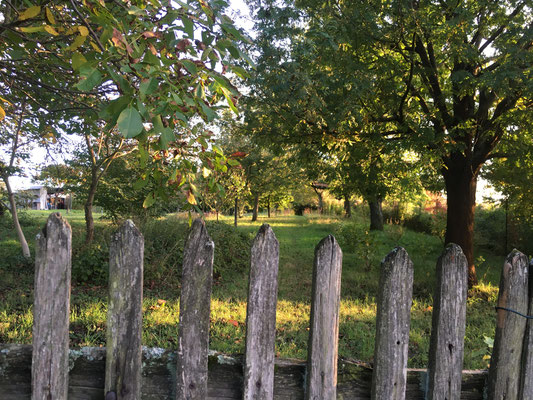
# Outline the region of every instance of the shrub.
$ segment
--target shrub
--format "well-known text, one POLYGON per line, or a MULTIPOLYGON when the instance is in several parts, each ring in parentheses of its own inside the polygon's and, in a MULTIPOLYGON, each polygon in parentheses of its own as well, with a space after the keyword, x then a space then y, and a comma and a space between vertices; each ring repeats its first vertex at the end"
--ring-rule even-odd
POLYGON ((101 285, 106 284, 108 276, 109 256, 109 248, 107 242, 94 242, 90 245, 82 248, 72 256, 72 281, 79 283, 89 283, 101 285))
MULTIPOLYGON (((181 277, 181 270, 184 246, 189 233, 189 226, 184 220, 173 217, 168 217, 161 219, 148 221, 141 229, 145 238, 145 281, 163 281, 172 286, 177 285, 181 277)), ((232 226, 222 222, 208 221, 206 225, 209 234, 215 244, 215 249, 213 269, 215 280, 228 273, 234 271, 243 271, 249 266, 251 239, 248 235, 240 232, 232 226)))
POLYGON ((402 223, 404 227, 416 232, 424 233, 436 236, 443 240, 444 239, 446 224, 446 212, 438 212, 434 214, 423 211, 418 211, 417 213, 405 217, 402 223))

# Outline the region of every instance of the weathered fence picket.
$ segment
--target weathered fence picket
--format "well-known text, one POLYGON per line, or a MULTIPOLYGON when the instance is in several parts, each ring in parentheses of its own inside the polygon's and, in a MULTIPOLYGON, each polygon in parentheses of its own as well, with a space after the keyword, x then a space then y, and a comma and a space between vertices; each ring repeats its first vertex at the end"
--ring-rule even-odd
POLYGON ((49 217, 43 231, 37 235, 36 248, 34 298, 33 350, 32 355, 32 399, 37 400, 45 399, 66 400, 68 395, 69 349, 69 323, 71 268, 71 228, 67 221, 63 220, 59 213, 53 213, 49 217))
POLYGON ((375 351, 374 356, 374 368, 372 380, 372 400, 401 400, 405 398, 406 386, 409 335, 410 323, 410 311, 412 303, 413 271, 413 264, 405 250, 401 247, 397 247, 385 257, 381 264, 380 289, 377 306, 375 351))
POLYGON ((436 270, 437 276, 433 308, 431 338, 430 343, 428 373, 428 400, 460 399, 466 320, 467 286, 468 276, 467 261, 459 245, 452 244, 447 246, 438 261, 436 270))
MULTIPOLYGON (((526 335, 524 340, 523 359, 520 394, 520 399, 533 399, 533 319, 529 318, 526 324, 526 335)), ((533 258, 528 267, 529 286, 528 315, 533 316, 533 279, 531 278, 533 275, 533 258)))
POLYGON ((131 220, 127 220, 113 236, 110 245, 109 278, 109 301, 107 319, 107 329, 106 333, 107 345, 105 386, 106 400, 136 400, 140 398, 141 388, 142 342, 142 318, 144 238, 131 220))
POLYGON ((526 318, 515 313, 516 312, 526 315, 528 310, 528 258, 517 250, 513 250, 508 256, 504 263, 501 276, 497 306, 497 324, 489 372, 488 389, 488 400, 519 399, 519 385, 521 373, 521 364, 522 350, 526 326, 526 318))
POLYGON ((208 398, 208 358, 210 315, 210 308, 213 273, 214 244, 208 233, 204 223, 201 219, 196 219, 193 224, 184 249, 183 258, 180 304, 178 350, 176 380, 176 400, 203 400, 208 398))
POLYGON ((336 400, 337 376, 337 363, 340 295, 342 264, 342 252, 337 242, 333 236, 329 235, 318 244, 315 251, 312 286, 312 293, 310 323, 310 331, 308 345, 307 376, 306 400, 320 399, 325 400, 336 400))
POLYGON ((251 253, 251 262, 249 278, 249 288, 246 323, 247 327, 246 338, 246 349, 244 371, 243 400, 269 400, 274 398, 274 370, 276 323, 276 311, 278 284, 279 244, 272 230, 269 225, 263 224, 253 242, 251 253))

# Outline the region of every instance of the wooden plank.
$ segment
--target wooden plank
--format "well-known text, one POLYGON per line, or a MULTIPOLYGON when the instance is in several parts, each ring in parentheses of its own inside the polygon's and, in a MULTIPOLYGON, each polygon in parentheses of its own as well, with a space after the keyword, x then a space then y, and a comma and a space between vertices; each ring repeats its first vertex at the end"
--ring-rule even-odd
POLYGON ((342 265, 342 252, 337 242, 333 236, 329 235, 318 244, 315 250, 312 287, 312 296, 310 322, 310 331, 308 348, 306 400, 314 399, 331 400, 336 399, 337 379, 337 364, 340 296, 342 265))
POLYGON ((49 217, 43 231, 37 235, 36 248, 34 297, 33 349, 32 370, 32 399, 43 399, 66 400, 68 395, 68 361, 69 339, 70 286, 71 278, 71 228, 67 221, 63 219, 59 213, 53 213, 49 217))
POLYGON ((184 249, 181 289, 179 327, 176 390, 176 399, 202 400, 208 397, 208 349, 209 343, 210 309, 213 269, 214 244, 207 232, 204 222, 200 219, 196 219, 193 224, 184 249))
POLYGON ((144 238, 131 220, 127 220, 113 236, 110 245, 109 280, 109 302, 107 318, 107 330, 106 334, 107 344, 106 371, 105 386, 106 400, 138 400, 141 392, 142 328, 143 272, 144 238))
MULTIPOLYGON (((70 359, 69 400, 102 400, 104 391, 105 363, 106 348, 83 348, 70 351, 70 359)), ((29 400, 31 396, 31 345, 0 344, 0 399, 5 400, 29 400)), ((152 348, 143 348, 143 379, 141 400, 174 400, 176 372, 175 367, 177 355, 175 351, 152 348)), ((241 400, 243 375, 241 358, 212 353, 209 357, 209 373, 208 400, 241 400)), ((366 400, 370 399, 372 369, 365 365, 339 358, 338 365, 338 379, 337 392, 338 398, 354 400, 366 400)), ((305 361, 276 359, 274 400, 296 400, 304 398, 305 361)), ((463 371, 463 379, 461 400, 482 400, 487 371, 463 371)), ((424 399, 421 387, 426 378, 425 370, 407 370, 407 389, 406 400, 424 399)))
MULTIPOLYGON (((523 363, 521 368, 522 372, 520 394, 520 399, 533 399, 533 319, 528 319, 526 323, 526 336, 524 340, 523 356, 522 357, 523 363)), ((528 311, 529 316, 533 315, 533 259, 529 262, 528 273, 528 284, 529 288, 528 311)))
POLYGON ((278 284, 279 245, 274 233, 268 224, 263 224, 253 242, 251 252, 251 262, 249 280, 249 291, 247 307, 247 317, 246 350, 244 370, 244 376, 243 399, 247 400, 258 399, 273 399, 274 393, 274 375, 276 311, 278 284))
POLYGON ((391 400, 404 399, 406 390, 408 349, 410 322, 410 311, 412 303, 413 265, 406 251, 402 247, 397 247, 385 257, 381 264, 380 288, 377 306, 376 329, 376 337, 374 357, 374 371, 372 379, 372 400, 378 400, 386 399, 391 400))
POLYGON ((437 278, 434 299, 429 357, 428 376, 429 381, 428 394, 428 400, 437 400, 455 399, 459 397, 461 392, 461 379, 464 349, 464 340, 466 325, 466 308, 468 284, 468 264, 460 246, 451 243, 444 250, 437 263, 437 278))
MULTIPOLYGON (((519 384, 521 372, 521 358, 527 319, 512 312, 502 309, 497 310, 497 323, 494 344, 489 371, 488 400, 513 399, 519 399, 519 384)), ((500 283, 497 306, 513 310, 523 314, 527 314, 528 308, 528 258, 517 250, 513 250, 508 256, 503 266, 500 283)))

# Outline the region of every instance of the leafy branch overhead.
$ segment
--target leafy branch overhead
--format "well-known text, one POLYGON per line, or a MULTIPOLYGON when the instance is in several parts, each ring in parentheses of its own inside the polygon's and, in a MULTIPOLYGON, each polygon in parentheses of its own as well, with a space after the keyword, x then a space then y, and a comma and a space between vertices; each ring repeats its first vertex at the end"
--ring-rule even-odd
MULTIPOLYGON (((107 133, 117 128, 125 139, 138 139, 139 146, 151 154, 168 150, 170 154, 177 154, 173 149, 181 147, 196 116, 209 123, 217 117, 217 111, 225 103, 236 113, 239 93, 229 78, 246 76, 244 70, 236 64, 241 60, 249 60, 240 48, 249 41, 223 12, 228 5, 222 0, 208 2, 203 0, 173 1, 71 1, 39 1, 27 2, 11 1, 0 7, 0 95, 2 99, 0 117, 5 116, 3 101, 20 102, 20 98, 27 98, 34 113, 49 116, 58 115, 56 121, 63 121, 62 129, 69 131, 68 121, 74 115, 87 121, 103 121, 107 133)), ((188 149, 197 153, 205 150, 200 142, 188 149)), ((164 157, 169 165, 175 162, 172 158, 164 157)))

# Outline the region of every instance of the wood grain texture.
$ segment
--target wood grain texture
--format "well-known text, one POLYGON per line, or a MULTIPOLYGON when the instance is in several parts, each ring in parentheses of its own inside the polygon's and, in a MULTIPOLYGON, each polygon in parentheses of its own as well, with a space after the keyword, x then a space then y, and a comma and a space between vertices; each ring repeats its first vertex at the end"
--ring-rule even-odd
MULTIPOLYGON (((526 323, 526 336, 524 340, 522 372, 520 394, 520 399, 533 399, 533 319, 528 319, 526 323)), ((528 315, 533 315, 533 259, 529 262, 528 273, 529 298, 528 302, 528 315)))
MULTIPOLYGON (((83 348, 70 351, 69 366, 69 400, 102 400, 104 388, 106 348, 83 348)), ((0 344, 0 399, 5 400, 29 400, 31 396, 31 345, 0 344)), ((175 351, 152 348, 143 348, 142 400, 175 400, 176 363, 177 355, 175 351)), ((242 357, 231 357, 212 352, 209 356, 208 400, 242 400, 243 388, 242 357)), ((337 398, 345 400, 370 400, 372 369, 365 365, 350 360, 338 359, 337 398)), ((303 400, 304 396, 305 361, 275 359, 274 400, 303 400)), ((484 387, 487 376, 487 371, 463 371, 461 400, 482 400, 484 387)), ((424 400, 424 395, 422 389, 426 376, 425 370, 407 370, 406 400, 424 400)))
MULTIPOLYGON (((510 400, 519 399, 519 385, 521 373, 521 359, 527 319, 508 311, 500 309, 497 312, 497 323, 489 373, 488 400, 499 400, 503 399, 510 400)), ((528 258, 517 250, 513 250, 508 256, 504 263, 501 276, 497 306, 512 309, 525 315, 528 311, 528 258)))
POLYGON ((310 321, 310 331, 308 349, 306 400, 336 400, 337 378, 337 366, 340 294, 341 288, 342 258, 342 252, 337 242, 333 236, 329 235, 318 244, 315 250, 312 287, 312 295, 310 321))
POLYGON ((466 324, 466 309, 468 285, 468 264, 460 246, 451 243, 444 250, 438 261, 436 270, 437 278, 434 297, 428 371, 429 384, 428 389, 428 400, 449 400, 459 398, 461 390, 461 379, 464 351, 464 340, 466 324))
POLYGON ((207 232, 204 222, 200 219, 196 219, 193 224, 184 249, 181 287, 178 346, 178 352, 176 380, 176 400, 203 400, 207 397, 208 387, 208 357, 211 295, 213 275, 214 244, 207 232))
POLYGON ((105 392, 109 399, 124 400, 135 400, 139 398, 141 393, 142 327, 143 273, 144 238, 131 220, 127 220, 112 237, 110 245, 109 284, 109 300, 106 332, 107 346, 105 392))
POLYGON ((59 213, 53 213, 49 217, 43 231, 37 235, 36 246, 34 297, 34 305, 32 377, 32 399, 39 400, 43 399, 66 400, 68 392, 68 366, 69 332, 70 293, 71 273, 71 228, 67 221, 63 219, 59 213))
POLYGON ((410 322, 410 313, 412 302, 413 272, 413 265, 406 251, 399 246, 386 256, 381 265, 381 270, 377 308, 376 327, 376 337, 374 357, 374 371, 372 379, 372 400, 379 400, 386 399, 391 400, 400 400, 405 398, 406 389, 408 350, 410 322))
POLYGON ((246 323, 247 327, 246 338, 246 351, 244 373, 243 400, 273 399, 274 393, 274 368, 276 324, 276 310, 278 287, 279 244, 274 233, 268 224, 263 224, 255 238, 252 245, 246 323))

